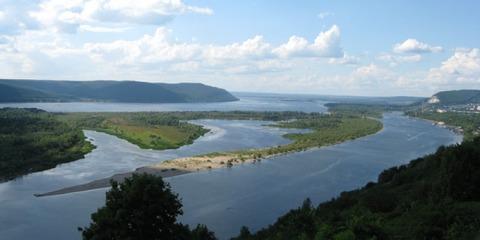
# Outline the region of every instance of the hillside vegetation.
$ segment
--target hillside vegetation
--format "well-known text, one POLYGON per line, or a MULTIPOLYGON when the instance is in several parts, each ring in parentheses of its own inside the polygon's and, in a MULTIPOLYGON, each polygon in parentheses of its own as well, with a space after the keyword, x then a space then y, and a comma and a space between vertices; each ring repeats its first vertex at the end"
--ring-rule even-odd
POLYGON ((474 90, 468 89, 470 90, 462 90, 444 91, 436 93, 436 94, 432 96, 435 97, 439 100, 438 104, 445 105, 450 105, 467 104, 472 103, 470 104, 480 103, 480 90, 474 90))
POLYGON ((156 83, 152 83, 132 81, 57 81, 35 80, 0 80, 0 93, 9 92, 9 94, 5 94, 0 95, 0 102, 38 102, 82 101, 121 102, 144 103, 175 103, 198 102, 215 102, 236 101, 238 99, 225 90, 197 83, 182 83, 176 84, 156 83))
POLYGON ((443 122, 450 126, 456 126, 461 128, 464 136, 464 139, 469 140, 473 139, 475 137, 480 135, 480 114, 476 113, 460 112, 451 112, 441 113, 430 111, 426 112, 418 111, 411 111, 406 113, 411 116, 438 122, 443 122))
POLYGON ((70 125, 60 121, 52 114, 36 109, 12 109, 6 108, 0 110, 0 182, 12 179, 18 176, 33 172, 40 171, 55 167, 58 164, 76 160, 81 158, 93 149, 93 145, 86 141, 81 129, 70 125))
POLYGON ((480 138, 457 145, 448 147, 440 147, 435 154, 429 155, 412 161, 406 165, 391 168, 384 171, 379 175, 377 183, 370 183, 360 189, 348 192, 344 192, 337 198, 321 204, 317 207, 313 207, 308 198, 300 208, 293 210, 281 217, 272 225, 254 234, 243 228, 236 240, 267 239, 382 239, 463 239, 467 240, 480 238, 480 138))

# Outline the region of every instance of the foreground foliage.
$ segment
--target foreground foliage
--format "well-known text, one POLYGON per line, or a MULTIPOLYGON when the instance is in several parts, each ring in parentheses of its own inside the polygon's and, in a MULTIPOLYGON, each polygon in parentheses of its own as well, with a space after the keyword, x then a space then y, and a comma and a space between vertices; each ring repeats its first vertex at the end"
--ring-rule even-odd
POLYGON ((5 108, 0 110, 0 181, 5 181, 28 173, 45 170, 54 167, 58 164, 76 160, 81 158, 93 149, 93 145, 86 141, 81 129, 69 125, 60 121, 52 114, 36 109, 19 109, 5 108))
POLYGON ((119 183, 112 181, 112 189, 106 193, 106 205, 98 210, 97 212, 92 214, 92 222, 89 227, 78 230, 82 231, 83 239, 107 240, 114 239, 123 240, 121 239, 180 240, 212 240, 216 239, 213 233, 208 230, 205 226, 199 225, 191 231, 188 226, 177 223, 177 216, 182 215, 181 204, 176 194, 172 193, 170 186, 159 177, 145 174, 139 175, 135 174, 131 177, 126 179, 123 183, 119 183))
POLYGON ((240 240, 251 239, 466 239, 478 239, 480 235, 480 137, 474 140, 464 142, 460 145, 439 148, 436 153, 412 161, 407 165, 391 168, 382 172, 379 176, 378 183, 370 183, 361 189, 343 193, 337 198, 321 204, 317 207, 312 207, 310 201, 306 200, 303 206, 279 218, 276 223, 254 234, 243 228, 240 234, 236 239, 240 240))

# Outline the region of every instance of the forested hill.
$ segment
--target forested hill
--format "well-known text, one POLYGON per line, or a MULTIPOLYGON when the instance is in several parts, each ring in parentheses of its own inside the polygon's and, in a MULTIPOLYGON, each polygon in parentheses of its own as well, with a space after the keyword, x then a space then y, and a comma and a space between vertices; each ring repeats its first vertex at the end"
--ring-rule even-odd
POLYGON ((91 101, 114 102, 155 103, 176 103, 199 102, 217 102, 236 101, 238 99, 225 90, 197 83, 182 83, 176 84, 156 83, 152 83, 132 81, 69 81, 35 80, 8 80, 4 79, 0 81, 0 102, 48 102, 71 101, 91 101))
POLYGON ((293 210, 278 219, 276 223, 251 236, 247 228, 242 228, 241 235, 236 239, 291 239, 420 239, 480 239, 480 137, 474 140, 464 142, 460 145, 439 148, 436 153, 413 161, 406 165, 386 170, 379 175, 378 183, 370 183, 361 189, 343 193, 337 198, 321 204, 317 207, 312 207, 307 199, 299 209, 293 210))
POLYGON ((432 96, 428 101, 429 103, 445 105, 471 104, 473 104, 480 103, 480 90, 454 90, 452 91, 445 91, 439 92, 432 96))

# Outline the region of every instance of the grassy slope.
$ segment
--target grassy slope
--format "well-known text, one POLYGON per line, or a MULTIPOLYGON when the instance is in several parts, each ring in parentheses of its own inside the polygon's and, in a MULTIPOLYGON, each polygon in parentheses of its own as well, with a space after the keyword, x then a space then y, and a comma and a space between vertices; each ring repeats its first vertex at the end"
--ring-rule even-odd
POLYGON ((478 239, 480 235, 480 137, 472 141, 468 141, 456 146, 442 147, 434 154, 423 157, 413 161, 406 165, 389 169, 381 173, 377 183, 370 183, 361 189, 343 193, 337 198, 313 208, 307 199, 303 206, 279 218, 275 224, 252 235, 245 229, 242 229, 241 234, 237 239, 292 239, 443 239, 478 239))

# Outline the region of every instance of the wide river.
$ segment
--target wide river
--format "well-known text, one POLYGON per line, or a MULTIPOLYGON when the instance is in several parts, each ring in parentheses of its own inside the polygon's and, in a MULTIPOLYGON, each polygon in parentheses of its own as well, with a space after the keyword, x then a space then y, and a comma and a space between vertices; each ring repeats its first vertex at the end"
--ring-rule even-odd
MULTIPOLYGON (((241 226, 246 225, 253 231, 274 222, 277 217, 300 205, 305 198, 310 197, 315 204, 336 196, 343 191, 354 189, 374 180, 383 169, 405 163, 424 154, 432 153, 440 145, 451 144, 461 141, 461 137, 446 129, 437 127, 426 121, 408 118, 398 113, 388 113, 383 117, 384 129, 377 134, 336 145, 277 157, 254 164, 239 165, 229 169, 221 169, 178 176, 166 179, 182 199, 184 214, 180 221, 191 225, 206 224, 221 239, 226 239, 238 233, 241 226)), ((53 169, 28 175, 19 179, 0 184, 0 239, 81 239, 76 227, 88 225, 90 214, 105 203, 105 189, 39 198, 32 195, 79 184, 131 170, 151 163, 173 158, 209 152, 269 146, 288 143, 281 136, 289 130, 265 127, 266 122, 252 121, 201 120, 196 122, 213 130, 190 145, 178 149, 161 151, 143 150, 125 141, 106 134, 86 130, 86 135, 98 147, 82 160, 60 165, 53 169)), ((274 98, 268 97, 247 97, 236 103, 210 104, 182 104, 177 108, 169 103, 168 107, 153 104, 137 105, 133 109, 130 104, 108 104, 108 111, 127 111, 214 110, 283 110, 324 111, 323 102, 311 98, 291 97, 274 98)), ((99 103, 86 104, 80 103, 56 104, 40 103, 33 106, 51 111, 106 111, 107 107, 99 103), (86 106, 95 106, 93 110, 86 106)), ((28 104, 21 104, 17 106, 32 106, 28 104)))

